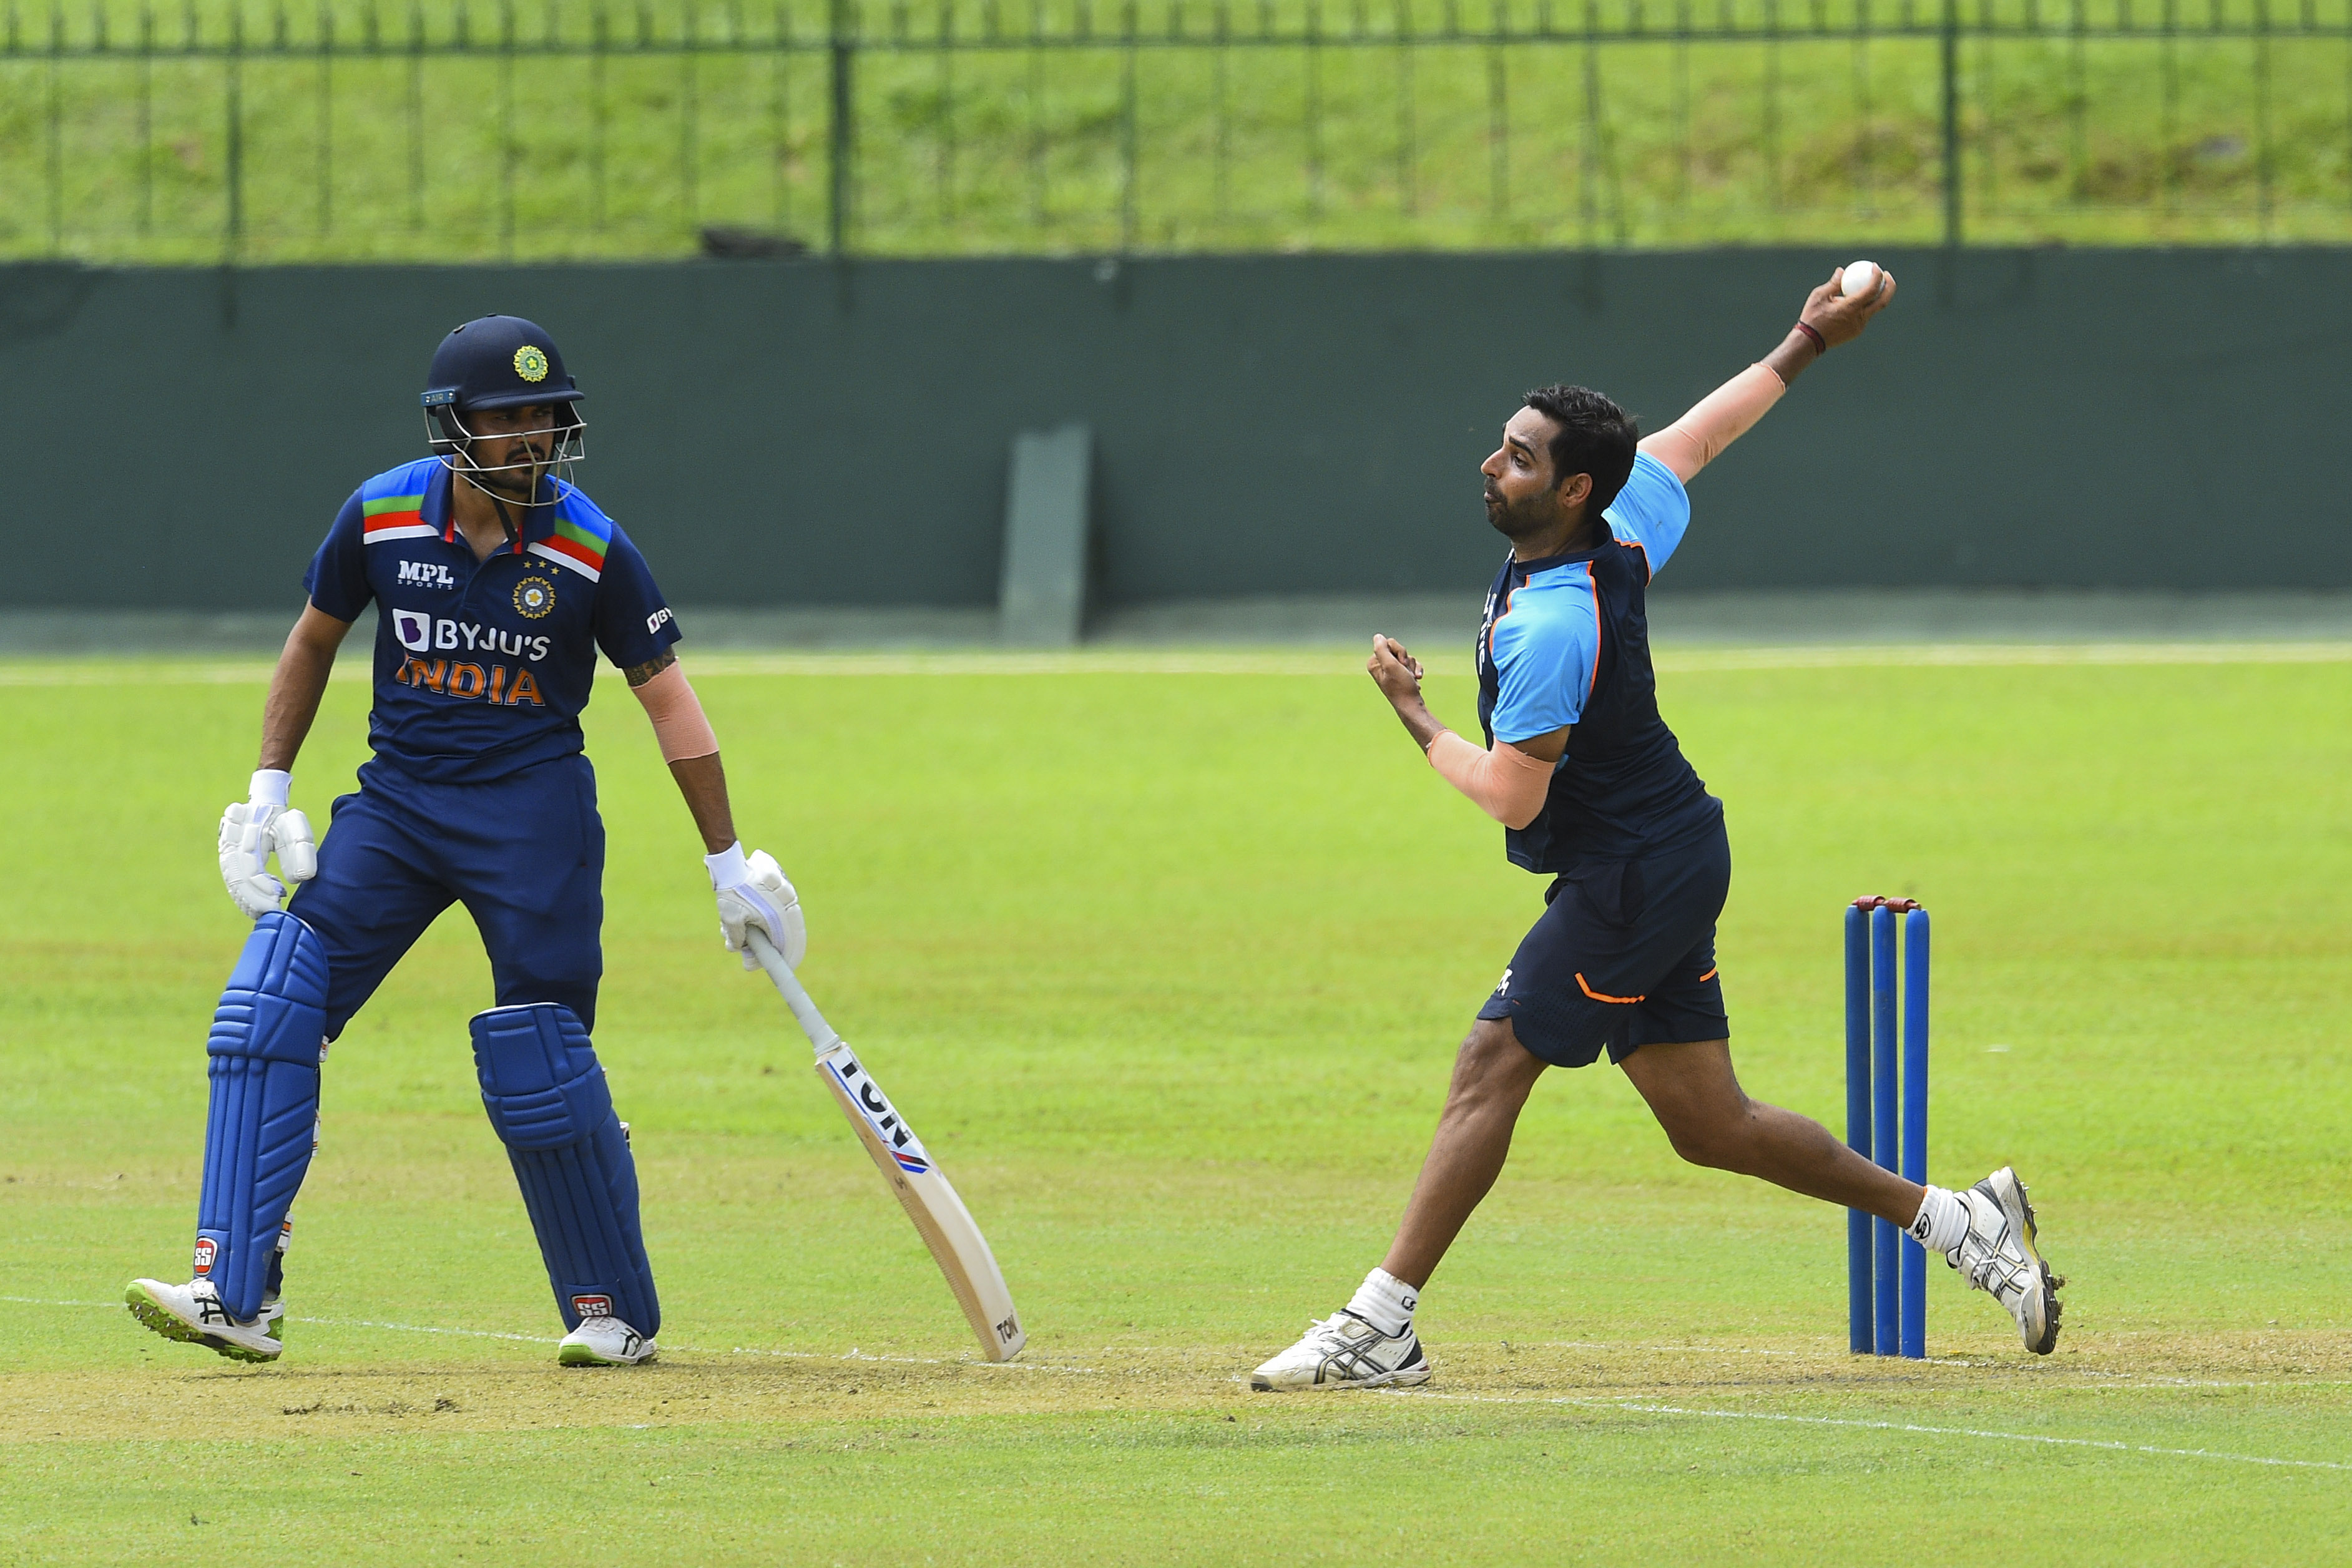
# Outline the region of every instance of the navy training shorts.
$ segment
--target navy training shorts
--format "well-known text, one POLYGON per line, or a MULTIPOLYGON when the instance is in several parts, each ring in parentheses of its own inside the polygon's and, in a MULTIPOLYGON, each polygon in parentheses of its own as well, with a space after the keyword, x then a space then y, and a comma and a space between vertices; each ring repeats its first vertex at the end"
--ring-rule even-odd
POLYGON ((591 764, 577 753, 540 762, 499 780, 474 784, 429 784, 411 778, 377 758, 361 770, 361 791, 335 800, 330 829, 320 842, 318 876, 299 888, 288 909, 320 936, 330 957, 326 1033, 334 1039, 428 925, 454 902, 465 904, 483 940, 499 1006, 548 1001, 563 1004, 593 1030, 601 971, 602 879, 605 846, 591 764))
POLYGON ((1582 862, 1560 874, 1546 892, 1547 910, 1523 939, 1499 984, 1476 1015, 1481 1020, 1509 1020, 1522 1047, 1550 1065, 1570 1068, 1591 1065, 1605 1047, 1613 1064, 1642 1046, 1728 1038, 1728 1028, 1715 956, 1715 927, 1729 889, 1730 857, 1727 832, 1719 818, 1709 832, 1687 845, 1638 859, 1582 862))

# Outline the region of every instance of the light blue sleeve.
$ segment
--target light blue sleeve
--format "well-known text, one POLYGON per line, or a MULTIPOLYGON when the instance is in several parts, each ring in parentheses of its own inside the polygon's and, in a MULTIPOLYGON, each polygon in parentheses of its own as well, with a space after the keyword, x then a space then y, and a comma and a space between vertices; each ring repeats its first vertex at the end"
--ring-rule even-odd
POLYGON ((1539 592, 1520 588, 1510 609, 1493 625, 1493 653, 1500 687, 1490 721, 1497 743, 1528 740, 1577 722, 1591 689, 1598 654, 1599 635, 1589 569, 1580 563, 1555 569, 1574 578, 1539 592))
POLYGON ((1664 463, 1646 454, 1637 454, 1632 475, 1603 515, 1616 539, 1643 547, 1652 577, 1663 568, 1683 538, 1689 521, 1689 498, 1679 478, 1664 463))

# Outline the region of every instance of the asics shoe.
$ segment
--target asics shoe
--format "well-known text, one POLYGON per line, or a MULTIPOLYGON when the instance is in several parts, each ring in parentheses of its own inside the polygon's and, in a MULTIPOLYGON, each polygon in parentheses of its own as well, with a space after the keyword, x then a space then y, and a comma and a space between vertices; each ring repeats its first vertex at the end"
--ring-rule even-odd
POLYGON ((1958 1245, 1946 1255, 1948 1264, 1964 1274, 1971 1286, 1992 1294, 2015 1318, 2024 1347, 2037 1354, 2051 1354, 2059 1333, 2062 1305, 2056 1293, 2066 1282, 2053 1274, 2037 1251, 2035 1215, 2025 1186, 2006 1165, 1958 1195, 1969 1210, 1969 1228, 1958 1245))
POLYGON ((252 1363, 273 1363, 283 1352, 283 1303, 273 1298, 265 1300, 259 1316, 248 1321, 236 1321, 226 1312, 211 1280, 198 1278, 186 1285, 172 1285, 151 1279, 138 1279, 126 1287, 125 1302, 131 1313, 145 1326, 170 1340, 201 1345, 232 1360, 252 1363))
POLYGON ((1344 1310, 1328 1320, 1311 1324, 1303 1339, 1255 1370, 1249 1383, 1256 1391, 1291 1391, 1317 1388, 1358 1388, 1423 1385, 1430 1380, 1432 1368, 1410 1324, 1402 1334, 1390 1337, 1361 1318, 1344 1310))
POLYGON ((656 1342, 641 1335, 621 1320, 607 1315, 583 1318, 578 1327, 559 1343, 559 1364, 572 1367, 604 1367, 635 1365, 656 1359, 656 1342))

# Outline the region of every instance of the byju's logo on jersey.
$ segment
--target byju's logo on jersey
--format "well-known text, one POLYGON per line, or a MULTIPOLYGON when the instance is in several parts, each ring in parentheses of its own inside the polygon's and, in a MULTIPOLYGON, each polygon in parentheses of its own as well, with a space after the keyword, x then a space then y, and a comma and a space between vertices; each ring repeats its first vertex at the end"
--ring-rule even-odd
POLYGON ((398 564, 397 584, 453 590, 457 585, 454 576, 446 564, 403 560, 398 564))
POLYGON ((419 612, 397 609, 393 610, 394 634, 404 649, 416 654, 429 651, 503 654, 536 661, 548 658, 551 644, 549 636, 506 631, 475 623, 428 616, 419 612))

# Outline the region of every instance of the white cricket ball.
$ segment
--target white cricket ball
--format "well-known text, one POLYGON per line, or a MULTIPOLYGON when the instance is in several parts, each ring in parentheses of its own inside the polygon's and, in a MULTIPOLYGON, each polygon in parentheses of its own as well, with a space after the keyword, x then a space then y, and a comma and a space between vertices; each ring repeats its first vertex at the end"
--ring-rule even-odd
POLYGON ((1842 296, 1868 298, 1878 290, 1883 271, 1875 263, 1866 260, 1858 260, 1842 268, 1839 291, 1842 296))

